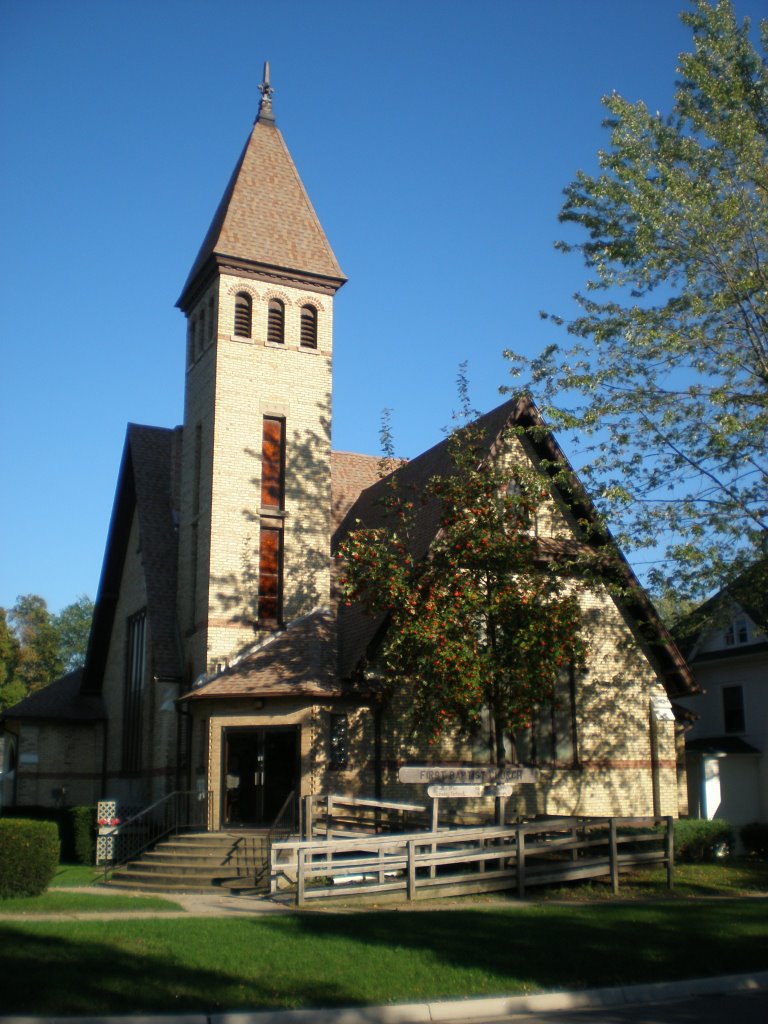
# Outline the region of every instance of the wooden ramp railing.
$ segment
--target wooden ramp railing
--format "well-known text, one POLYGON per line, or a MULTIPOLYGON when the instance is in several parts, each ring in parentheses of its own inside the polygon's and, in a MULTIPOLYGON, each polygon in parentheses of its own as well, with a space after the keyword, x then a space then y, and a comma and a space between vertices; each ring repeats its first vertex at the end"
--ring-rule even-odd
POLYGON ((331 794, 305 796, 302 800, 302 839, 309 840, 317 838, 332 839, 338 836, 379 834, 396 832, 400 833, 428 829, 431 821, 430 813, 426 805, 331 794))
POLYGON ((359 835, 351 837, 274 842, 270 857, 270 891, 274 894, 293 888, 298 906, 314 899, 348 898, 356 896, 410 900, 513 889, 523 898, 528 887, 609 875, 614 892, 618 892, 620 869, 655 862, 666 867, 668 887, 673 885, 674 848, 671 818, 556 818, 525 824, 413 832, 396 835, 359 835))

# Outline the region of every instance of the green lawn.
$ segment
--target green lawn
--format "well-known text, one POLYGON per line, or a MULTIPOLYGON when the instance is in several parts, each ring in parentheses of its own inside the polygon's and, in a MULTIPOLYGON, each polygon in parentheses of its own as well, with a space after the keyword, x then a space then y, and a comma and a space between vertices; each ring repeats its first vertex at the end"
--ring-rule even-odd
POLYGON ((80 865, 60 865, 48 891, 37 897, 24 897, 0 899, 0 914, 69 913, 152 911, 160 913, 182 909, 178 904, 162 897, 126 895, 112 892, 96 891, 92 893, 71 891, 73 887, 90 886, 103 878, 103 873, 91 867, 80 865))
MULTIPOLYGON (((701 863, 681 863, 674 866, 674 889, 670 892, 666 885, 666 873, 663 867, 640 868, 621 874, 619 899, 676 898, 686 899, 711 896, 745 896, 759 893, 768 895, 768 861, 763 861, 734 858, 723 862, 701 863)), ((605 878, 567 886, 534 888, 528 894, 531 898, 549 900, 567 900, 577 902, 599 899, 614 900, 609 879, 605 878)))
POLYGON ((606 903, 593 906, 540 904, 441 909, 308 913, 266 917, 54 922, 7 921, 0 924, 0 961, 3 965, 2 1012, 6 1014, 114 1014, 324 1006, 407 1001, 616 984, 768 969, 768 900, 755 898, 738 900, 606 903))
POLYGON ((71 913, 150 911, 158 913, 181 910, 180 905, 162 897, 136 896, 108 893, 103 894, 74 892, 62 889, 49 891, 37 897, 20 897, 0 900, 0 915, 6 914, 71 913))
POLYGON ((87 886, 98 882, 103 879, 103 870, 95 867, 78 864, 60 864, 51 883, 51 888, 59 888, 75 886, 87 886))

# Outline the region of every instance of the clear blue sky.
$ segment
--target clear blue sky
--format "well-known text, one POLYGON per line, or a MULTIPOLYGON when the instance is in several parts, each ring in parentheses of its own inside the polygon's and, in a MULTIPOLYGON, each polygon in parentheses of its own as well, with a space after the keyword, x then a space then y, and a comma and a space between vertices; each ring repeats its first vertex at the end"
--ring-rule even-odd
MULTIPOLYGON (((438 440, 454 409, 457 366, 468 359, 473 404, 482 410, 496 405, 508 374, 501 352, 507 347, 534 354, 559 333, 537 317, 540 309, 569 314, 571 295, 585 279, 578 259, 553 252, 562 189, 579 168, 594 169, 595 151, 606 141, 599 98, 612 90, 664 111, 670 107, 677 56, 691 40, 677 16, 685 0, 269 0, 67 0, 0 0, 0 214, 2 226, 2 330, 0 604, 7 607, 20 593, 40 593, 56 611, 83 592, 95 597, 127 421, 171 427, 181 421, 185 325, 176 300, 255 115, 263 59, 270 59, 277 121, 349 283, 336 297, 334 447, 376 453, 381 409, 391 406, 398 453, 412 456, 438 440)), ((765 16, 764 0, 735 0, 739 16, 765 16)))

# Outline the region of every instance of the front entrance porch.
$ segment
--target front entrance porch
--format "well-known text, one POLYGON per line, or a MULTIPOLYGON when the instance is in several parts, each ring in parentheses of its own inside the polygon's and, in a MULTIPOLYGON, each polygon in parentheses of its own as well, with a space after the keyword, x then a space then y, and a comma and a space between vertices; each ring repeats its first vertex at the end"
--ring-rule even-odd
POLYGON ((252 726, 228 726, 223 729, 221 775, 221 823, 223 828, 241 828, 269 826, 273 823, 290 794, 299 792, 300 760, 299 726, 256 727, 252 726))

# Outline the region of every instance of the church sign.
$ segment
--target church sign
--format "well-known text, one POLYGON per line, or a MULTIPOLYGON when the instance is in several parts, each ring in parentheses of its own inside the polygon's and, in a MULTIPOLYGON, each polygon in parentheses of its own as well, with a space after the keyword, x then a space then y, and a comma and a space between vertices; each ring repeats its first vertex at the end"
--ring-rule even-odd
POLYGON ((472 785, 476 786, 497 785, 509 785, 538 782, 539 770, 521 766, 513 766, 498 768, 493 765, 461 766, 425 765, 407 765, 399 769, 398 776, 399 782, 429 784, 434 783, 446 786, 472 785))

